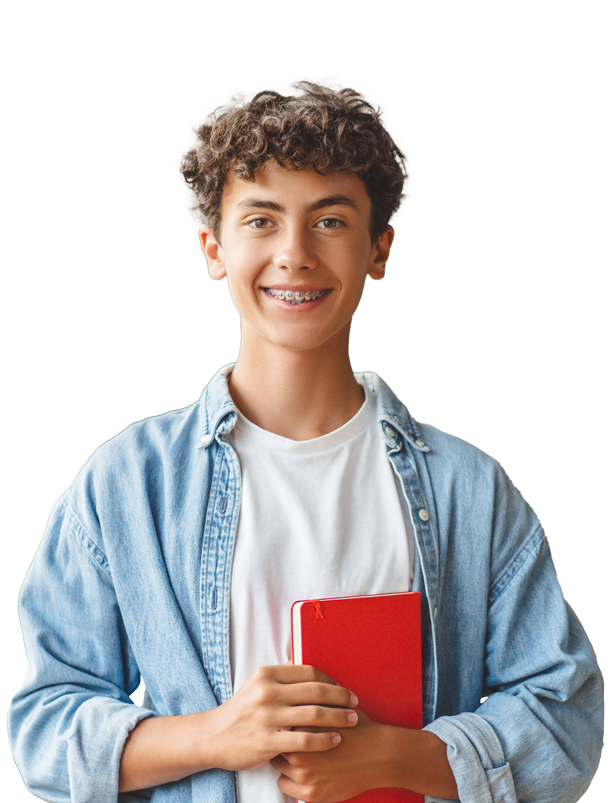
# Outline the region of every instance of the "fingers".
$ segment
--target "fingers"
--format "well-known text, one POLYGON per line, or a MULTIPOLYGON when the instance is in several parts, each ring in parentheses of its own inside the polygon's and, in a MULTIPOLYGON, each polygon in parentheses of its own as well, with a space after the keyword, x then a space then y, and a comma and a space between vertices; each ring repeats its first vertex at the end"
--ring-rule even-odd
POLYGON ((276 682, 284 685, 284 702, 289 705, 318 705, 337 706, 347 708, 353 708, 357 706, 359 701, 353 693, 339 685, 331 678, 313 666, 305 665, 286 665, 261 667, 255 671, 254 676, 257 682, 267 683, 276 682))
POLYGON ((292 699, 292 704, 298 704, 312 701, 321 705, 332 705, 348 707, 356 707, 359 699, 350 691, 337 684, 334 680, 313 666, 306 665, 284 666, 279 668, 284 670, 279 678, 280 682, 288 684, 292 699))
POLYGON ((284 689, 285 702, 290 705, 308 705, 333 706, 347 708, 355 708, 358 704, 358 699, 352 692, 340 686, 334 686, 328 683, 308 682, 290 684, 284 689))
POLYGON ((318 784, 314 782, 313 773, 307 768, 311 758, 305 753, 289 754, 291 761, 285 756, 280 755, 273 758, 270 762, 271 766, 280 774, 277 784, 279 788, 284 794, 299 800, 339 799, 339 795, 332 799, 328 794, 324 799, 318 784))
POLYGON ((352 709, 314 705, 294 706, 286 708, 280 713, 284 727, 302 728, 307 727, 315 729, 320 728, 346 728, 354 726, 358 720, 357 712, 352 709))
POLYGON ((323 732, 289 731, 282 730, 278 732, 277 751, 278 755, 283 754, 287 754, 309 752, 323 752, 335 747, 341 742, 341 737, 339 733, 333 732, 323 732))
POLYGON ((321 682, 336 685, 336 681, 331 678, 313 666, 305 665, 293 665, 290 661, 283 665, 279 666, 260 667, 261 670, 270 670, 275 679, 283 683, 312 682, 321 682))
POLYGON ((269 763, 276 770, 281 773, 287 774, 291 766, 288 760, 285 756, 280 754, 271 759, 269 763))
POLYGON ((283 774, 281 774, 278 780, 277 785, 280 791, 289 797, 299 800, 316 800, 316 795, 311 793, 311 791, 308 786, 306 793, 306 788, 298 784, 283 774))

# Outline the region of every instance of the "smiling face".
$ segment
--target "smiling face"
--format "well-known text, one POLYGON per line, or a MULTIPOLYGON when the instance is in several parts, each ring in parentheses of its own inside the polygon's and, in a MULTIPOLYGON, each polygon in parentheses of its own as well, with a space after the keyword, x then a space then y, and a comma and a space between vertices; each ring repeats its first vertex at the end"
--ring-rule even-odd
POLYGON ((208 260, 210 276, 215 279, 227 278, 232 299, 241 317, 242 329, 242 349, 272 347, 297 351, 318 349, 347 341, 352 317, 360 301, 366 277, 382 278, 393 235, 391 227, 372 244, 369 233, 371 205, 365 186, 356 176, 339 173, 323 176, 311 170, 291 170, 269 161, 252 183, 231 175, 226 183, 221 202, 221 227, 218 243, 204 226, 200 231, 203 250, 208 260), (293 293, 292 300, 281 300, 283 294, 293 293))

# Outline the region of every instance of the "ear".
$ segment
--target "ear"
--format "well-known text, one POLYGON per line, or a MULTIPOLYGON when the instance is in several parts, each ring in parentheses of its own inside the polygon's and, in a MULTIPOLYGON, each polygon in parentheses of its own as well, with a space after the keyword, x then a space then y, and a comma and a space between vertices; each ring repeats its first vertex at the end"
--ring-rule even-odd
POLYGON ((222 248, 213 235, 209 227, 205 225, 199 227, 198 233, 202 251, 206 259, 208 267, 208 271, 211 278, 217 280, 223 279, 226 275, 226 271, 224 263, 222 248))
POLYGON ((390 251, 394 236, 394 230, 392 226, 388 226, 384 233, 380 235, 372 247, 372 250, 368 275, 373 279, 378 280, 384 277, 386 263, 389 257, 390 251))

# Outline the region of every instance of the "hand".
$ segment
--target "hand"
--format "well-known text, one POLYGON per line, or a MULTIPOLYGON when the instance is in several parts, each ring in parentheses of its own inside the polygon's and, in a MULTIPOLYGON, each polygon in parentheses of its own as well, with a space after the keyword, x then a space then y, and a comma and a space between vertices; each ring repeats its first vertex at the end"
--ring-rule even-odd
POLYGON ((350 798, 366 790, 391 785, 386 779, 387 755, 386 740, 382 738, 384 726, 369 719, 363 712, 357 711, 358 723, 354 728, 342 730, 341 744, 334 750, 319 752, 287 752, 272 759, 270 763, 281 774, 278 784, 280 790, 291 797, 313 803, 330 803, 350 798))
POLYGON ((352 706, 357 704, 356 697, 314 667, 283 665, 258 668, 228 701, 208 713, 209 725, 209 737, 215 746, 216 754, 213 766, 236 771, 258 767, 281 753, 299 753, 303 755, 329 751, 340 742, 339 730, 348 730, 356 723, 356 715, 352 706))

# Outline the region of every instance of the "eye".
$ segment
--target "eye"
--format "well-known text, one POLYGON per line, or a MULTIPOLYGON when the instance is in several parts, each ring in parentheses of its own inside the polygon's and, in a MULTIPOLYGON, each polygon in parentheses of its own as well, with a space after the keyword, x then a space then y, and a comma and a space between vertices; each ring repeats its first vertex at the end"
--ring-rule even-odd
POLYGON ((248 226, 257 229, 266 229, 270 222, 267 218, 259 218, 248 221, 248 226))
POLYGON ((334 230, 343 227, 344 223, 340 220, 335 218, 327 218, 318 222, 317 226, 324 229, 329 230, 334 230))

